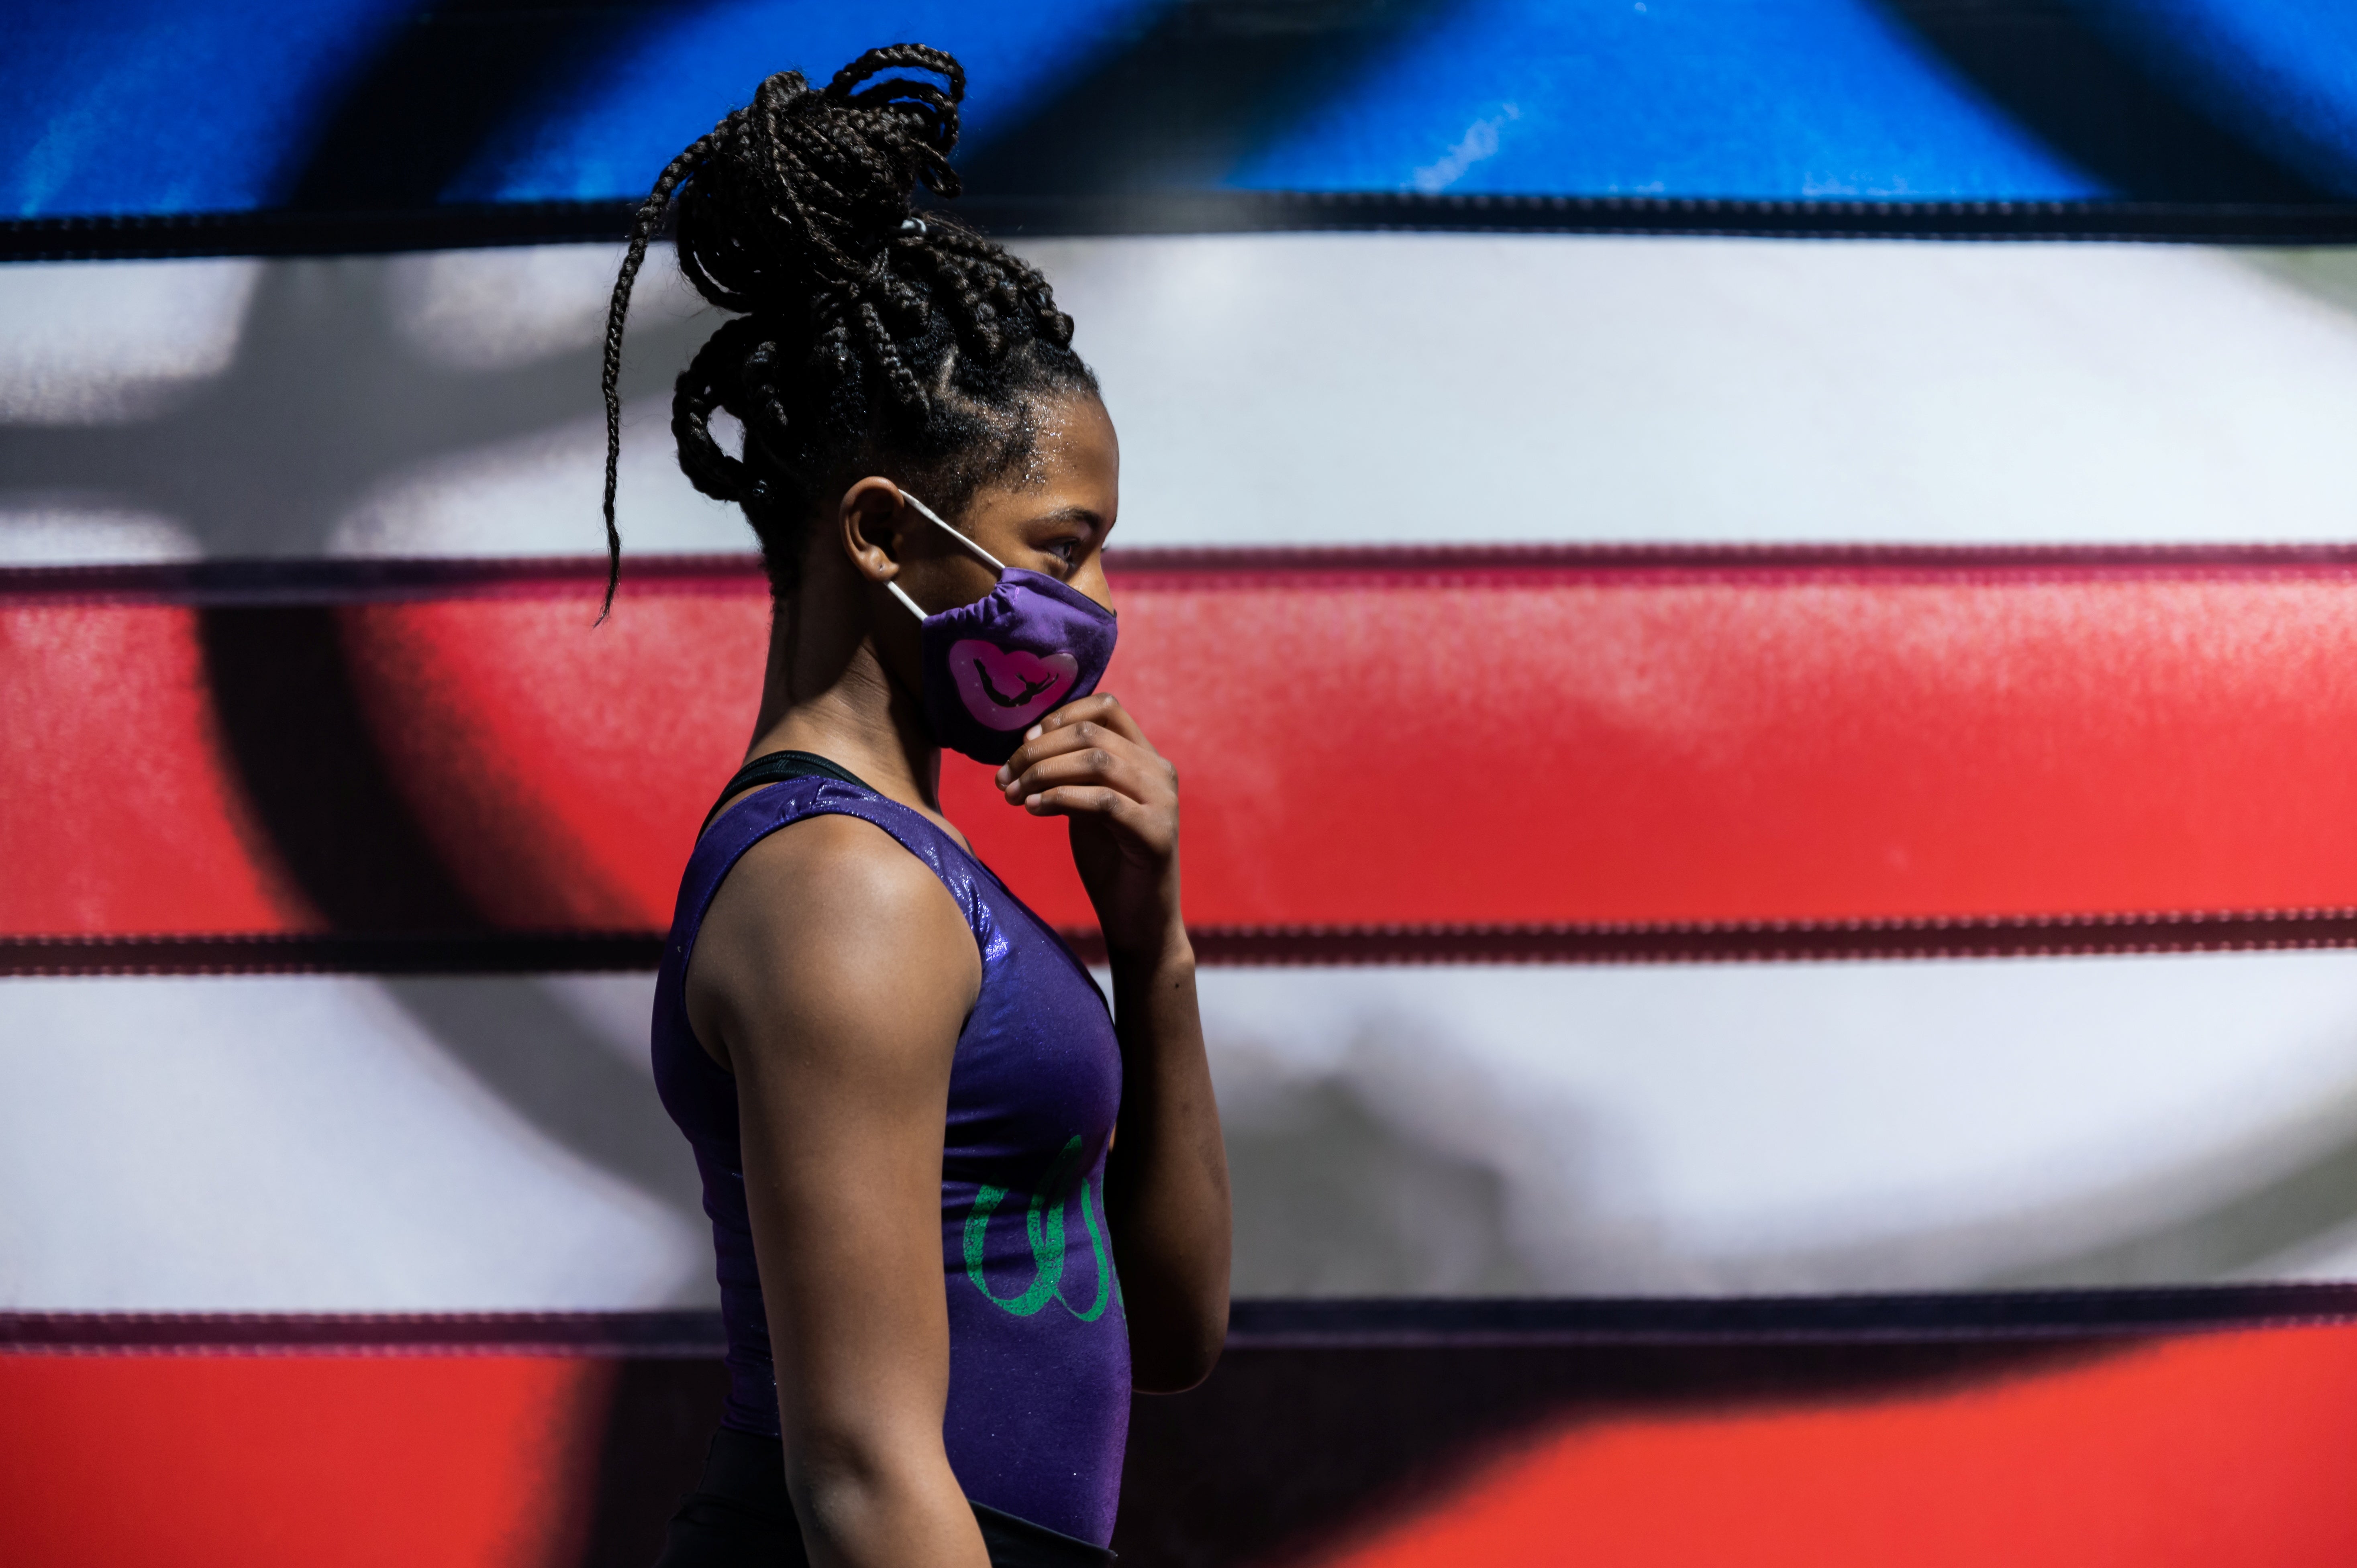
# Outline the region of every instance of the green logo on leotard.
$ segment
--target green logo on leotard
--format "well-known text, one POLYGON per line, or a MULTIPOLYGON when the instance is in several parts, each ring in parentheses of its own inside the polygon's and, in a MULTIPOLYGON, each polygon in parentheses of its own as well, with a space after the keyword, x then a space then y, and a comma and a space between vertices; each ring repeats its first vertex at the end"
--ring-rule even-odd
POLYGON ((963 1227, 963 1257, 968 1278, 995 1305, 1016 1316, 1032 1316, 1055 1299, 1082 1322, 1094 1322, 1117 1295, 1117 1287, 1085 1173, 1078 1173, 1080 1208, 1090 1240, 1095 1267, 1096 1291, 1087 1308, 1077 1307, 1061 1294, 1066 1251, 1064 1212, 1071 1183, 1080 1165, 1082 1140, 1076 1135, 1068 1142, 1028 1201, 1024 1223, 1036 1273, 1028 1287, 1012 1296, 995 1294, 985 1273, 987 1230, 992 1217, 1009 1195, 1009 1189, 981 1184, 963 1227))

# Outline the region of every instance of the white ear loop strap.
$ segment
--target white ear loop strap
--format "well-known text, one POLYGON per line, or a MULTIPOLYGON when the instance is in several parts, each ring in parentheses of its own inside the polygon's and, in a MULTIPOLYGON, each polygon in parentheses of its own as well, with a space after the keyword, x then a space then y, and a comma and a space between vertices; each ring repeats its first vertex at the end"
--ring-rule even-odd
MULTIPOLYGON (((977 542, 947 522, 919 499, 903 489, 897 491, 900 498, 925 518, 948 533, 957 544, 1003 575, 1007 568, 977 542)), ((926 618, 924 612, 896 581, 887 581, 888 590, 921 620, 926 618)))

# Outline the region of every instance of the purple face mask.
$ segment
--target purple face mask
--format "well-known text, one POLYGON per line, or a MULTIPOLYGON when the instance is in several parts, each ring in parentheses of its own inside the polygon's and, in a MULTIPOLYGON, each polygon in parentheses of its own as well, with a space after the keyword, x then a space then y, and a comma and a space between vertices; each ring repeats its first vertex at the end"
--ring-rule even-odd
POLYGON ((1055 577, 1005 564, 905 490, 902 499, 998 575, 998 585, 977 601, 930 616, 894 581, 885 585, 921 622, 922 702, 938 743, 993 767, 1013 756, 1024 730, 1057 707, 1089 694, 1101 680, 1114 649, 1118 628, 1113 612, 1055 577))

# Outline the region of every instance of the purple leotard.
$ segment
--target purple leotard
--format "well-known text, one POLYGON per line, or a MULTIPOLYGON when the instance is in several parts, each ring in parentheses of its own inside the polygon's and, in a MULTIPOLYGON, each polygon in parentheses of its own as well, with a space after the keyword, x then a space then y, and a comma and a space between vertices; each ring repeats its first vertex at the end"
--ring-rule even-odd
POLYGON ((723 812, 700 839, 684 875, 658 980, 652 1026, 652 1060, 662 1101, 694 1148, 714 1233, 730 1379, 723 1425, 774 1437, 780 1431, 773 1367, 746 1203, 735 1080, 695 1041, 685 1013, 684 978, 705 911, 736 860, 768 833, 817 813, 851 815, 880 827, 937 874, 963 912, 983 961, 979 994, 957 1040, 951 1072, 940 1198, 951 1370, 943 1436, 951 1465, 968 1498, 1100 1546, 1112 1535, 1129 1408, 1130 1366, 1125 1320, 1103 1218, 1102 1175, 1123 1084, 1120 1055, 1103 994, 1069 949, 996 878, 920 813, 839 779, 802 776, 757 790, 723 812))

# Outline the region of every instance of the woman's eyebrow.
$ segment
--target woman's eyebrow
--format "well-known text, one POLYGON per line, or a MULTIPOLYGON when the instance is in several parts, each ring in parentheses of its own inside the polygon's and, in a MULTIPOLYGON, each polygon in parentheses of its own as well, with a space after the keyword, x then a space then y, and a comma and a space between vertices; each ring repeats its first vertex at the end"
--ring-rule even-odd
POLYGON ((1035 523, 1044 523, 1075 521, 1084 523, 1092 533, 1103 526, 1103 516, 1091 509, 1074 504, 1036 516, 1029 521, 1035 523))

